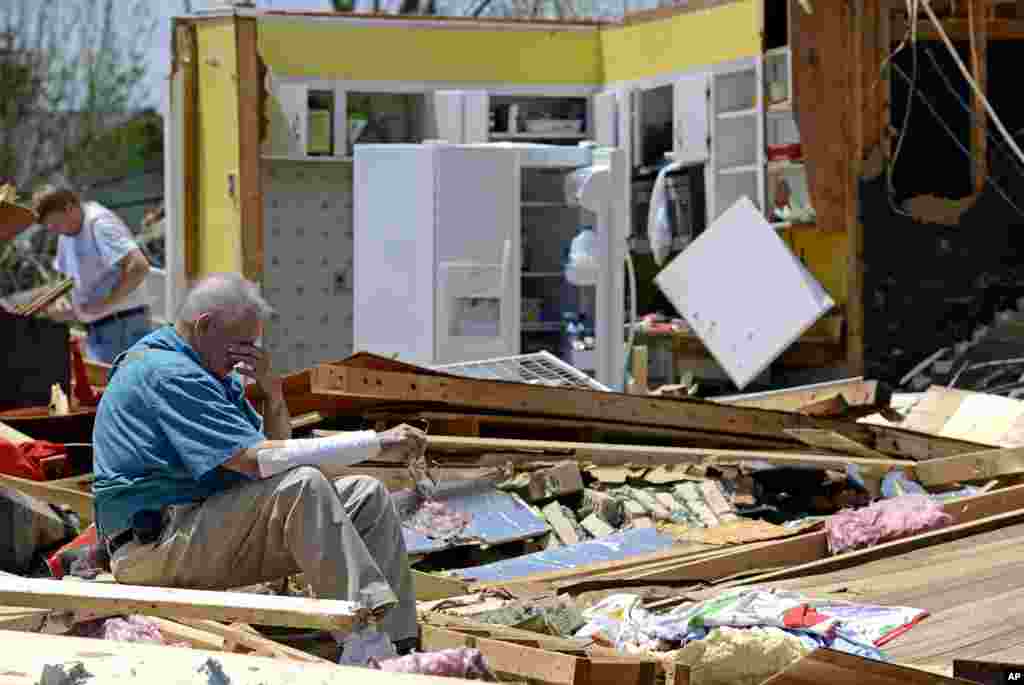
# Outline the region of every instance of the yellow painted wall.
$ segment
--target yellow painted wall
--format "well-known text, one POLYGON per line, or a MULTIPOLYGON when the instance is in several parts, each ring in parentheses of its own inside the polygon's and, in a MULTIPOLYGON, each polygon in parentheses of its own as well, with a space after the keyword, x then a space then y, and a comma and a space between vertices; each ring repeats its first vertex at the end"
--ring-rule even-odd
POLYGON ((261 19, 259 27, 259 52, 276 75, 348 80, 475 82, 548 85, 602 84, 599 33, 597 29, 570 30, 524 30, 507 27, 475 27, 453 24, 449 27, 410 26, 404 21, 394 25, 364 24, 271 17, 261 19))
POLYGON ((760 21, 760 2, 756 0, 738 2, 700 11, 683 13, 665 19, 602 29, 601 36, 604 82, 611 83, 648 78, 667 73, 684 71, 698 67, 756 55, 761 53, 760 21))
POLYGON ((219 19, 197 22, 197 38, 199 82, 198 103, 199 207, 198 211, 200 242, 198 265, 200 274, 221 271, 241 271, 241 245, 240 210, 236 200, 230 197, 228 175, 237 172, 240 157, 238 126, 237 53, 233 20, 219 19))

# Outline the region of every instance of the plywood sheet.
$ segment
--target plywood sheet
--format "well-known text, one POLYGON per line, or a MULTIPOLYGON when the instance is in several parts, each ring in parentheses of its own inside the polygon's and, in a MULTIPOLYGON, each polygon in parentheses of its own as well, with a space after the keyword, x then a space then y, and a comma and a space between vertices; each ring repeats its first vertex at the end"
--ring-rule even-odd
POLYGON ((737 386, 743 389, 834 305, 832 299, 793 254, 751 201, 744 197, 735 203, 655 278, 657 284, 737 386), (745 285, 727 274, 757 275, 745 285))

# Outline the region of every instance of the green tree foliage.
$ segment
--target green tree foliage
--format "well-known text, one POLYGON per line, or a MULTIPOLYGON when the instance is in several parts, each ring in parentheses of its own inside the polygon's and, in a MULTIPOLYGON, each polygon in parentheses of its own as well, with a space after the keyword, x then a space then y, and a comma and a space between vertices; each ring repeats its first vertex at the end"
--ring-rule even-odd
MULTIPOLYGON (((140 104, 147 100, 145 81, 148 70, 148 52, 155 28, 150 0, 0 0, 0 183, 13 183, 19 190, 24 201, 41 182, 56 181, 80 187, 92 179, 115 173, 112 169, 138 166, 160 153, 162 128, 155 112, 137 116, 140 104)), ((49 280, 55 242, 43 231, 0 245, 0 296, 39 285, 49 280)))

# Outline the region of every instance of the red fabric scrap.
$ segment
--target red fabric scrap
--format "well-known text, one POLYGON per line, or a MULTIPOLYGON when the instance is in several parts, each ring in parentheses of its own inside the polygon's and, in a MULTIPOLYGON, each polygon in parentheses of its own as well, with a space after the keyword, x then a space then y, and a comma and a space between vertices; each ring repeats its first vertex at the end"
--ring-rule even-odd
POLYGON ((41 441, 31 441, 17 444, 0 438, 0 473, 37 481, 45 481, 46 477, 40 459, 66 453, 64 445, 41 441))
POLYGON ((80 404, 84 406, 96 406, 99 400, 99 396, 93 389, 89 381, 88 375, 81 348, 80 340, 72 339, 70 345, 74 378, 73 393, 80 404))
POLYGON ((829 617, 818 612, 813 608, 807 605, 801 605, 786 612, 783 617, 783 621, 786 628, 794 629, 805 628, 810 628, 829 620, 829 617))

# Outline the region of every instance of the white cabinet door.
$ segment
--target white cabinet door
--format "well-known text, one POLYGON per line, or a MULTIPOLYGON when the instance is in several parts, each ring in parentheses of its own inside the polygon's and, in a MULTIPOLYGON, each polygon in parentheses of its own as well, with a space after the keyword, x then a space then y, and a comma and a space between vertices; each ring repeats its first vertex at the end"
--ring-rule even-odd
POLYGON ((674 83, 673 103, 674 117, 673 126, 675 159, 685 164, 694 164, 706 161, 709 157, 709 133, 708 116, 709 110, 708 73, 704 72, 681 78, 674 83))
POLYGON ((592 101, 592 110, 593 128, 595 140, 600 146, 615 147, 618 139, 617 108, 617 94, 612 91, 605 91, 594 95, 592 101))
POLYGON ((464 116, 464 100, 462 91, 435 91, 434 96, 434 110, 436 137, 451 144, 459 144, 463 142, 464 116))
POLYGON ((463 138, 462 142, 467 144, 484 143, 488 142, 490 134, 490 122, 489 97, 486 91, 466 91, 464 95, 463 114, 463 138))

